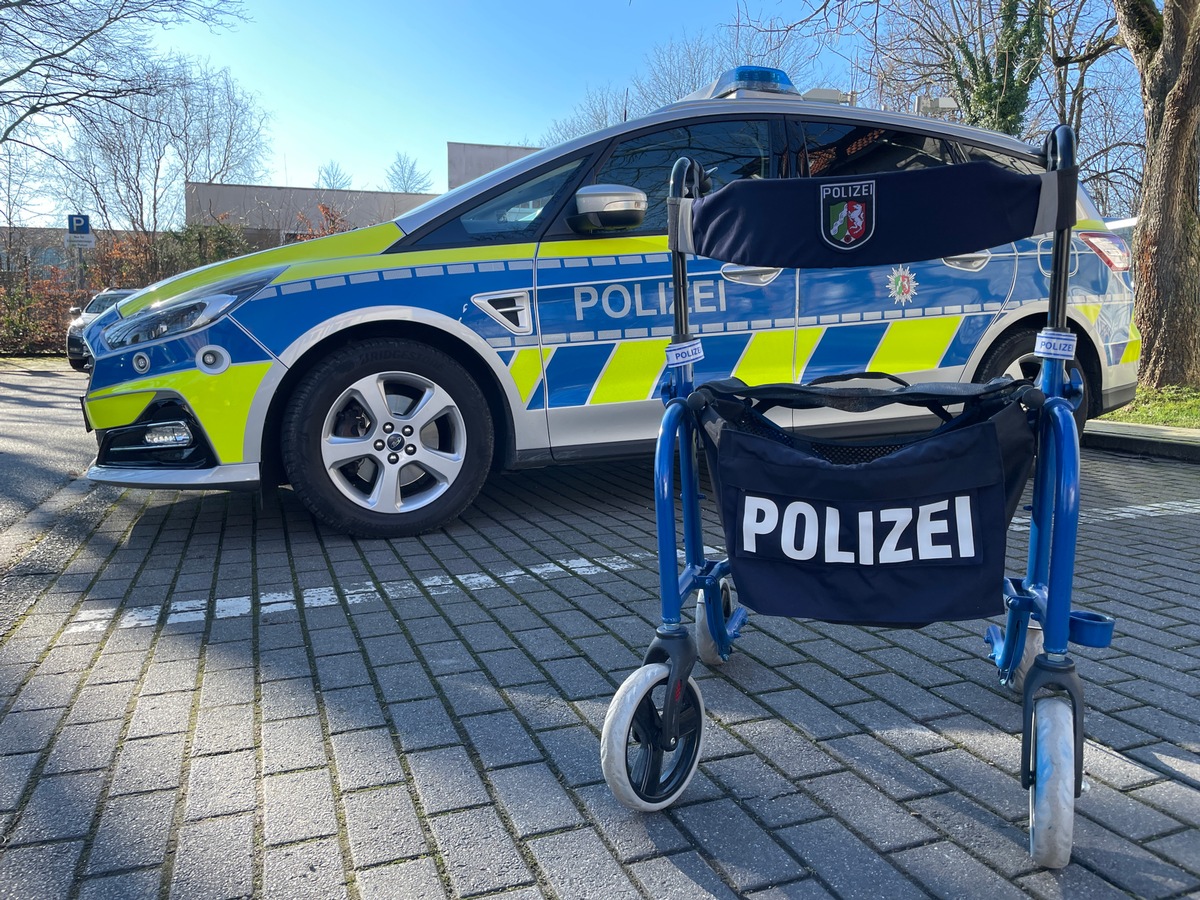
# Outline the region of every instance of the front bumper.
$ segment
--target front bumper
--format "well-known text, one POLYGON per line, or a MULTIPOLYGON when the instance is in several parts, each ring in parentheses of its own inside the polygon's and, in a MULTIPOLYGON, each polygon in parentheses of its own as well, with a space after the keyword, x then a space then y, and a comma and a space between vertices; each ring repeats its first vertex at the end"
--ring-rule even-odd
POLYGON ((202 426, 188 407, 178 398, 158 397, 129 425, 97 429, 98 455, 87 470, 87 477, 93 481, 129 487, 187 490, 207 489, 256 490, 260 483, 260 465, 256 462, 220 463, 202 426), (149 443, 147 434, 163 431, 189 439, 178 442, 149 443))
POLYGON ((260 472, 258 463, 248 463, 221 465, 205 469, 172 469, 120 467, 100 465, 93 461, 86 474, 89 479, 98 482, 136 488, 185 490, 220 489, 229 490, 257 490, 260 485, 260 472))
POLYGON ((68 332, 66 338, 66 354, 69 359, 79 360, 84 359, 90 359, 91 355, 83 338, 81 333, 68 332))

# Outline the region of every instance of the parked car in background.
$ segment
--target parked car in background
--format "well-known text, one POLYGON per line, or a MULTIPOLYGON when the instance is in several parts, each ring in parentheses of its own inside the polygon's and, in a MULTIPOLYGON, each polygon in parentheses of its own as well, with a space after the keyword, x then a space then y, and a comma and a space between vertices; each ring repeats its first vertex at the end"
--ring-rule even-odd
POLYGON ((83 330, 91 321, 123 299, 137 292, 133 289, 107 289, 97 294, 83 307, 74 307, 69 310, 73 317, 68 326, 66 338, 66 355, 71 366, 78 371, 83 371, 91 365, 92 357, 83 338, 83 330))
MULTIPOLYGON (((662 415, 660 394, 673 322, 666 197, 671 165, 684 154, 701 165, 713 191, 736 179, 852 177, 871 187, 873 174, 941 166, 994 165, 1029 174, 1046 170, 1042 150, 1010 137, 931 118, 803 100, 782 71, 751 68, 729 72, 709 88, 649 115, 534 153, 382 224, 226 261, 158 283, 121 302, 85 330, 96 359, 84 406, 100 446, 88 477, 107 483, 176 489, 249 488, 286 482, 321 522, 358 535, 407 536, 442 525, 470 505, 490 471, 650 452, 662 415)), ((734 375, 749 383, 794 382, 868 369, 890 371, 914 381, 969 381, 1036 371, 1035 336, 1046 320, 1051 239, 1048 235, 962 255, 902 266, 847 270, 768 269, 696 260, 689 283, 692 321, 705 347, 696 382, 734 375)), ((1076 366, 1084 378, 1080 422, 1132 400, 1139 352, 1125 241, 1109 232, 1088 196, 1080 190, 1071 256, 1069 326, 1078 336, 1076 366)), ((846 417, 804 410, 783 424, 846 429, 846 417)), ((855 216, 862 203, 844 203, 830 234, 874 225, 855 216)), ((962 217, 983 215, 963 196, 962 217)))

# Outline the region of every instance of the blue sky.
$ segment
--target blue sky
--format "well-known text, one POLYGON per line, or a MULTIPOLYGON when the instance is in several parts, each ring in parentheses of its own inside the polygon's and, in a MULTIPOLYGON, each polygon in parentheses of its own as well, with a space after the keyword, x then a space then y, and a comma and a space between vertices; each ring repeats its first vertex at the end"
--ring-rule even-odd
MULTIPOLYGON (((589 86, 626 85, 655 45, 703 30, 711 33, 737 17, 737 0, 517 0, 439 0, 427 3, 293 0, 246 0, 251 20, 215 34, 196 26, 162 33, 159 47, 207 58, 216 66, 228 67, 242 86, 258 93, 260 105, 272 114, 268 183, 307 186, 315 182, 318 166, 333 159, 352 177, 355 188, 376 189, 384 185, 386 169, 398 151, 408 152, 433 178, 435 191, 446 190, 446 141, 536 145, 553 120, 568 117, 589 86)), ((750 0, 750 14, 794 15, 802 4, 750 0)))

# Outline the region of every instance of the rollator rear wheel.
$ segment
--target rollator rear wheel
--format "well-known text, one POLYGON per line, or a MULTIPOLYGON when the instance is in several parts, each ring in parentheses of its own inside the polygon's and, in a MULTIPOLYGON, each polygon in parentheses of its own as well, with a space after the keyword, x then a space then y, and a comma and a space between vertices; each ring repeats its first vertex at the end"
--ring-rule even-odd
POLYGON ((661 715, 666 696, 669 669, 666 664, 656 663, 642 666, 625 680, 611 702, 604 723, 601 741, 601 766, 605 779, 616 798, 624 805, 635 810, 649 812, 660 810, 671 804, 683 793, 695 772, 700 758, 704 712, 703 700, 694 679, 689 677, 683 693, 678 723, 678 741, 673 751, 665 751, 658 745, 662 729, 661 715))
MULTIPOLYGON (((711 633, 706 604, 702 590, 697 595, 694 629, 694 634, 699 659, 707 666, 719 666, 725 661, 721 656, 717 643, 711 633)), ((722 606, 725 623, 727 624, 735 606, 729 579, 721 579, 720 584, 722 606)))
POLYGON ((1071 705, 1059 697, 1048 697, 1035 701, 1033 720, 1033 782, 1029 788, 1030 806, 1030 828, 1029 837, 1030 855, 1037 864, 1049 868, 1063 868, 1069 864, 1073 840, 1075 781, 1074 729, 1071 705))
POLYGON ((1026 676, 1032 668, 1037 656, 1043 652, 1044 646, 1044 635, 1040 624, 1031 621, 1026 629, 1025 641, 1022 656, 1007 685, 1018 694, 1023 694, 1026 676))

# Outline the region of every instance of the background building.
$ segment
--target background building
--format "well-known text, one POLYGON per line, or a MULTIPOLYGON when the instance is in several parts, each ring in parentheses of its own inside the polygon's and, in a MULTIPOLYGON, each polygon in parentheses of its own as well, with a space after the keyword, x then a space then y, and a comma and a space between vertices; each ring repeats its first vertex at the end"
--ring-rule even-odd
MULTIPOLYGON (((336 215, 340 226, 362 227, 393 219, 437 195, 314 188, 187 182, 185 186, 185 225, 221 222, 242 227, 251 246, 257 248, 276 246, 316 232, 321 233, 328 224, 327 216, 336 215)), ((447 147, 448 185, 452 189, 533 152, 540 148, 448 142, 447 147)))
POLYGON ((447 142, 447 159, 448 189, 453 189, 493 170, 535 152, 541 148, 500 145, 493 145, 447 142))
POLYGON ((393 219, 436 195, 251 185, 189 182, 185 184, 185 223, 189 225, 221 222, 242 227, 251 246, 257 248, 276 246, 323 229, 329 215, 337 215, 343 224, 352 228, 371 225, 393 219))

